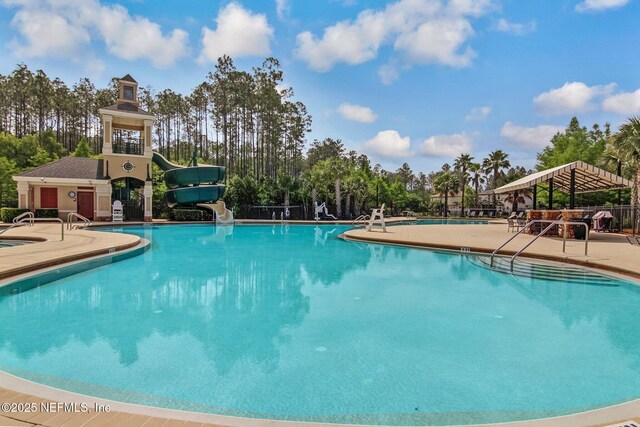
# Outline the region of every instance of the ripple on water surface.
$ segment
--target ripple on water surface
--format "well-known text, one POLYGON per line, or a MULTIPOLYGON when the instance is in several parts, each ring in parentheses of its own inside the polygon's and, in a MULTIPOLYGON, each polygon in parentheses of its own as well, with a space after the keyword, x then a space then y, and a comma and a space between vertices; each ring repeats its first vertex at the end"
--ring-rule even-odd
POLYGON ((140 256, 66 278, 29 291, 0 298, 0 367, 8 372, 65 389, 135 403, 226 414, 286 419, 384 424, 442 424, 505 421, 568 413, 625 401, 640 396, 640 342, 636 336, 640 325, 640 293, 635 285, 621 282, 621 286, 588 286, 507 276, 471 264, 465 257, 422 250, 344 242, 336 236, 347 228, 336 226, 175 226, 122 229, 152 239, 152 249, 140 256))

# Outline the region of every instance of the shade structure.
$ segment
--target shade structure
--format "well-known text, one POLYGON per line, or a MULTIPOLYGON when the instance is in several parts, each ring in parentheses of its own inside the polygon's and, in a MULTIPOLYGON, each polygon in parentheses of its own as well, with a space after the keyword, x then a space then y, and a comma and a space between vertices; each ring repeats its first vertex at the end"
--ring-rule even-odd
POLYGON ((554 188, 570 194, 629 188, 633 184, 628 180, 615 174, 580 161, 570 163, 560 166, 535 173, 498 188, 493 191, 498 194, 511 192, 527 188, 533 187, 538 184, 548 182, 552 180, 554 188), (572 174, 573 176, 573 187, 572 184, 572 174))

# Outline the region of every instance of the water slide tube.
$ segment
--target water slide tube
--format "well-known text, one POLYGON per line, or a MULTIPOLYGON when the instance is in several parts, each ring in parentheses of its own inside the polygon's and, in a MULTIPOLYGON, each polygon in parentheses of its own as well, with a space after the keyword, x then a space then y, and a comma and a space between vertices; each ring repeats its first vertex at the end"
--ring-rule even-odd
POLYGON ((214 203, 224 196, 225 190, 225 186, 217 183, 223 180, 225 175, 225 168, 218 166, 199 166, 187 167, 172 163, 158 153, 154 152, 152 159, 165 173, 165 182, 169 189, 165 194, 165 199, 167 204, 171 209, 182 205, 191 206, 203 203, 214 203))

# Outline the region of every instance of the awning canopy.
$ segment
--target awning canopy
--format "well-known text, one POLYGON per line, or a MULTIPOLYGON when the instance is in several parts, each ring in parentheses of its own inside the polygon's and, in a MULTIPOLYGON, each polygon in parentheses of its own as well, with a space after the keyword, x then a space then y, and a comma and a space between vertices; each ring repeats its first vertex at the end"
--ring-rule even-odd
POLYGON ((572 171, 575 171, 575 193, 582 193, 607 190, 628 188, 632 186, 631 182, 624 178, 581 161, 571 163, 535 173, 498 188, 493 191, 496 193, 501 194, 532 187, 538 184, 547 182, 553 179, 553 187, 567 193, 571 193, 571 179, 572 171))

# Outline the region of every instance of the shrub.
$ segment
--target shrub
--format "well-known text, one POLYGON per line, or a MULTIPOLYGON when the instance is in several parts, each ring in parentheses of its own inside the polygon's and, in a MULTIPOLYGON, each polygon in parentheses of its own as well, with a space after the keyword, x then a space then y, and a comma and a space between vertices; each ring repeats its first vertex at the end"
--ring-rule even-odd
POLYGON ((20 208, 10 208, 4 207, 0 209, 0 218, 3 222, 8 223, 12 222, 14 218, 20 215, 25 212, 26 212, 30 211, 28 209, 20 208))
POLYGON ((52 208, 44 208, 40 209, 36 209, 35 212, 35 217, 38 218, 58 218, 58 209, 52 208))
POLYGON ((196 209, 174 209, 173 212, 173 216, 176 221, 204 221, 203 211, 196 209))

